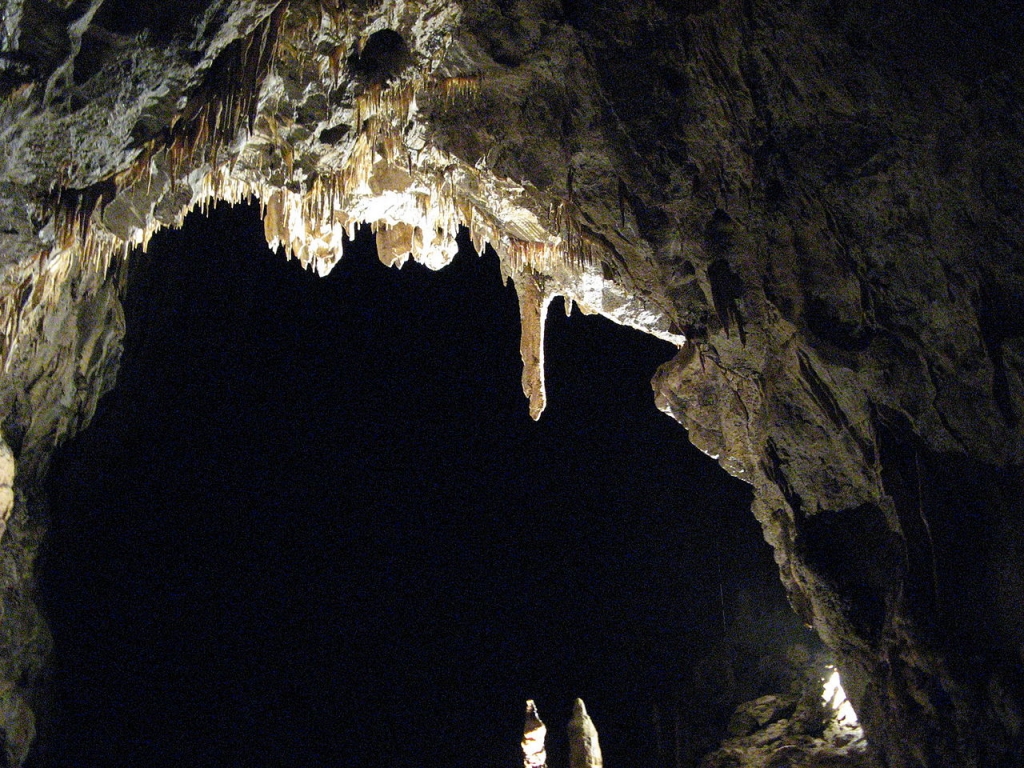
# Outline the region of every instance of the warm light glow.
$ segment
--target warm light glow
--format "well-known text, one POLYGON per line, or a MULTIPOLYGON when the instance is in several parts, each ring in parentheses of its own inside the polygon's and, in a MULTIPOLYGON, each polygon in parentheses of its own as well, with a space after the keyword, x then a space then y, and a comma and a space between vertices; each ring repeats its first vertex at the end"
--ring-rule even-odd
POLYGON ((836 714, 836 720, 843 725, 853 726, 858 725, 857 716, 843 689, 840 678, 839 671, 831 666, 832 673, 825 683, 822 696, 824 701, 836 714))

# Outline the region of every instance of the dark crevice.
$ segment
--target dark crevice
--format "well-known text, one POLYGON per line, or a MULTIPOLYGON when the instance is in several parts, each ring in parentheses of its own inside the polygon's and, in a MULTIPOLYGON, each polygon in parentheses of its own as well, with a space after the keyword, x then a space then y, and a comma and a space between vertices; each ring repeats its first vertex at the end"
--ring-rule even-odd
POLYGON ((796 542, 796 551, 806 565, 833 588, 843 601, 839 608, 861 636, 875 641, 880 637, 890 608, 902 582, 899 539, 887 524, 884 512, 875 505, 865 504, 851 509, 821 511, 805 516, 799 524, 796 542))
POLYGON ((768 463, 762 463, 762 468, 767 476, 779 487, 780 491, 793 512, 794 519, 800 520, 803 516, 803 506, 802 499, 793 489, 786 476, 784 465, 774 441, 769 438, 766 443, 765 454, 768 458, 768 463))
POLYGON ((76 85, 83 85, 99 72, 107 61, 111 51, 120 41, 117 37, 101 27, 94 24, 88 28, 82 38, 79 51, 75 58, 73 66, 73 80, 76 85))
POLYGON ((806 291, 803 298, 803 309, 802 318, 812 334, 819 339, 845 352, 864 352, 869 348, 874 338, 874 332, 860 322, 840 316, 831 298, 819 296, 806 291))
POLYGON ((208 0, 179 0, 175 3, 155 2, 148 0, 105 0, 93 19, 93 24, 115 34, 127 36, 147 32, 152 42, 158 44, 165 44, 177 38, 182 38, 193 31, 199 18, 209 6, 208 0))
POLYGON ((731 328, 735 327, 741 344, 746 344, 744 321, 737 304, 743 293, 743 285, 741 279, 731 268, 726 260, 721 258, 715 260, 708 268, 708 278, 711 289, 713 302, 720 322, 727 336, 730 336, 731 328))
POLYGON ((395 78, 412 63, 411 53, 403 37, 393 30, 385 29, 371 34, 363 48, 352 54, 348 61, 349 68, 353 75, 365 85, 385 85, 395 78))
POLYGON ((346 124, 342 124, 336 126, 324 129, 319 135, 318 139, 321 143, 328 144, 335 144, 344 138, 351 130, 350 126, 346 124))
POLYGON ((1012 616, 1001 627, 990 620, 1001 613, 995 597, 1001 593, 1004 604, 1018 605, 1024 597, 1015 578, 1008 578, 1006 562, 1024 548, 1024 530, 1015 522, 996 525, 997 510, 1016 522, 1020 479, 1010 472, 956 456, 933 452, 915 436, 904 416, 885 411, 874 418, 884 486, 893 503, 905 541, 908 575, 904 596, 905 608, 921 628, 933 633, 933 641, 956 644, 959 656, 988 653, 997 648, 1006 655, 1000 665, 1015 657, 1024 638, 1024 626, 1012 616))
POLYGON ((1009 383, 1003 349, 1004 342, 1016 336, 1024 335, 1024 324, 1017 317, 1019 313, 1012 301, 1000 300, 993 296, 994 290, 982 290, 981 306, 978 311, 978 319, 981 338, 992 365, 992 389, 993 397, 1004 421, 1011 428, 1017 428, 1020 418, 1009 383))

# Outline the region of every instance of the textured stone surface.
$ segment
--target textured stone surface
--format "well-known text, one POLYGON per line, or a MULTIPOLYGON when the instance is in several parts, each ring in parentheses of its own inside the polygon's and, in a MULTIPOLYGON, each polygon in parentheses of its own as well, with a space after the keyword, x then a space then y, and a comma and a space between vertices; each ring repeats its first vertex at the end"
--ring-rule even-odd
POLYGON ((545 742, 546 738, 546 726, 540 718, 534 701, 529 699, 526 703, 526 709, 521 747, 523 755, 524 768, 546 768, 547 758, 545 742))
POLYGON ((572 715, 567 727, 568 738, 570 753, 570 768, 603 768, 603 758, 600 746, 598 733, 582 699, 577 698, 574 703, 572 715))
POLYGON ((22 0, 4 5, 0 54, 0 320, 4 370, 0 391, 3 438, 17 462, 15 503, 2 544, 4 610, 0 679, 8 760, 21 763, 33 732, 31 709, 48 641, 31 601, 31 566, 45 519, 38 489, 53 443, 85 426, 116 371, 123 322, 118 297, 126 253, 209 199, 257 196, 264 207, 268 240, 323 274, 340 258, 343 234, 361 220, 375 226, 386 264, 413 258, 435 269, 450 261, 459 224, 495 249, 524 306, 524 385, 537 415, 543 403, 540 307, 553 295, 682 345, 654 381, 656 404, 686 426, 694 443, 756 489, 755 507, 796 610, 833 648, 877 758, 889 766, 998 766, 1024 763, 1021 654, 1024 643, 1021 513, 1024 383, 1024 222, 1020 181, 1024 176, 1024 78, 1018 56, 1022 22, 1015 4, 993 0, 966 7, 942 0, 916 0, 887 8, 866 0, 713 0, 576 3, 568 0, 373 2, 223 0, 143 3, 22 0))
POLYGON ((766 695, 740 705, 733 715, 729 726, 730 737, 723 741, 720 748, 706 755, 700 762, 700 768, 813 768, 819 766, 866 768, 872 764, 862 729, 848 708, 841 686, 834 693, 825 682, 830 670, 819 659, 810 661, 802 670, 803 684, 786 693, 766 695))
POLYGON ((825 664, 825 658, 790 654, 792 669, 797 678, 787 691, 760 696, 737 706, 729 723, 729 733, 717 750, 706 755, 699 763, 701 768, 810 768, 817 766, 864 768, 872 764, 863 732, 850 706, 834 668, 825 664))

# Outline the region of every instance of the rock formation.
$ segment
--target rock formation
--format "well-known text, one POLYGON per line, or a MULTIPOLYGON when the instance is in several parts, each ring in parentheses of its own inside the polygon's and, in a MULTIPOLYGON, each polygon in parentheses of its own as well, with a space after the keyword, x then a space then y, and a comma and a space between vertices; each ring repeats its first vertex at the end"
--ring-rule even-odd
POLYGON ((701 759, 700 768, 767 768, 784 765, 788 768, 810 768, 823 765, 847 768, 865 768, 871 764, 862 730, 845 696, 836 672, 827 668, 814 670, 811 663, 810 674, 788 691, 765 695, 736 707, 729 726, 729 736, 717 750, 701 759))
POLYGON ((603 768, 603 759, 597 730, 587 711, 582 699, 577 698, 574 703, 572 715, 567 727, 570 752, 570 768, 603 768))
POLYGON ((259 199, 269 242, 323 275, 342 255, 344 236, 362 221, 375 228, 381 261, 398 267, 410 258, 437 269, 453 258, 456 230, 466 225, 478 249, 489 243, 521 295, 525 388, 535 418, 543 408, 543 316, 552 296, 676 343, 680 350, 653 381, 657 405, 687 428, 694 443, 756 489, 754 506, 795 609, 831 645, 878 762, 891 767, 1024 765, 1022 449, 1024 445, 1024 214, 1024 129, 1021 14, 1012 2, 773 0, 351 0, 7 0, 0 21, 0 414, 5 448, 0 453, 6 527, 0 553, 0 722, 8 764, 24 763, 34 735, 32 711, 50 640, 32 601, 32 566, 47 519, 40 486, 53 445, 84 427, 116 375, 124 319, 119 301, 134 248, 144 248, 153 232, 216 200, 259 199))
POLYGON ((527 700, 526 709, 521 747, 523 752, 524 768, 546 768, 547 760, 545 741, 546 737, 546 726, 540 718, 534 700, 527 700))

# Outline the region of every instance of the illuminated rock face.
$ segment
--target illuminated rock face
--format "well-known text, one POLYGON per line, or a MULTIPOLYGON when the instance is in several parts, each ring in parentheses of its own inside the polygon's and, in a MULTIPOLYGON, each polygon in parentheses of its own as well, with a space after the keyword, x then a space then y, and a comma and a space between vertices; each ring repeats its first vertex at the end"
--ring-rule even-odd
POLYGON ((123 321, 119 300, 130 250, 214 199, 259 198, 269 241, 323 275, 342 257, 343 235, 361 221, 374 226, 383 262, 397 266, 412 258, 436 270, 452 259, 457 227, 467 226, 478 248, 490 243, 519 293, 523 319, 523 385, 536 418, 543 408, 543 310, 554 295, 680 345, 654 381, 656 404, 686 427, 694 443, 756 489, 754 508, 797 612, 836 650, 846 687, 881 762, 893 766, 1021 765, 1024 614, 1021 415, 1024 402, 1024 236, 1019 180, 1024 177, 1020 20, 993 0, 966 9, 936 0, 897 4, 717 0, 613 2, 440 0, 339 3, 334 0, 74 3, 16 0, 4 6, 0 37, 0 310, 3 437, 18 467, 0 556, 4 585, 0 682, 8 761, 22 763, 34 730, 29 706, 49 640, 30 598, 32 565, 41 535, 38 488, 53 444, 85 426, 117 371, 123 321))
POLYGON ((787 693, 766 695, 739 706, 733 715, 729 730, 730 736, 718 750, 705 756, 700 763, 700 768, 770 768, 782 764, 790 768, 811 768, 825 764, 837 768, 864 768, 871 765, 862 730, 841 686, 838 673, 833 670, 825 677, 810 676, 803 685, 787 693))

